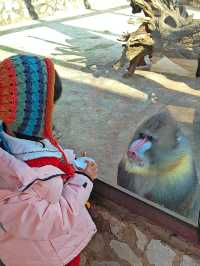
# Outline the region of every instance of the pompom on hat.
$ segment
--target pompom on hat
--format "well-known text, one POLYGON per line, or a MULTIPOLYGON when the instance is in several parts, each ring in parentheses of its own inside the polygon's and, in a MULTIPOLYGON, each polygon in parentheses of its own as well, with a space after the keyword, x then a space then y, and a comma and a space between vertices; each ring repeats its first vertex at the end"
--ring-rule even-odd
POLYGON ((53 62, 47 58, 40 58, 36 56, 26 55, 15 55, 6 59, 0 63, 0 119, 14 132, 24 136, 33 137, 46 138, 62 152, 66 162, 68 162, 64 152, 53 135, 52 127, 54 100, 55 71, 53 62))

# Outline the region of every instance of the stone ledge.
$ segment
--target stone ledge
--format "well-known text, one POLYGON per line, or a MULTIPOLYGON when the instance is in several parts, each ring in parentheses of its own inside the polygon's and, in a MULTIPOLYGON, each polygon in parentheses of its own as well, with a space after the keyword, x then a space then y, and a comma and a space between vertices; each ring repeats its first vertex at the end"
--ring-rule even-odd
POLYGON ((81 266, 148 266, 152 265, 159 266, 200 266, 200 249, 184 241, 184 240, 174 236, 169 232, 149 223, 145 218, 134 215, 125 209, 107 200, 101 201, 98 200, 92 203, 92 208, 90 211, 97 226, 98 232, 81 256, 83 257, 81 266))

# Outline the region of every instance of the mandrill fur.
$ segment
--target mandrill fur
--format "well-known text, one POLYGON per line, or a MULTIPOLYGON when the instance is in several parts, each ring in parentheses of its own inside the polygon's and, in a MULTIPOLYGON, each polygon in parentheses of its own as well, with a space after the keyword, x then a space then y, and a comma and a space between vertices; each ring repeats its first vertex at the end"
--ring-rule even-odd
POLYGON ((119 185, 143 197, 181 214, 187 217, 194 218, 198 213, 198 205, 195 199, 195 196, 197 192, 198 182, 192 155, 192 151, 189 142, 178 127, 176 122, 167 111, 153 116, 142 124, 135 133, 134 137, 129 146, 127 154, 124 155, 119 165, 118 172, 118 185, 119 185))

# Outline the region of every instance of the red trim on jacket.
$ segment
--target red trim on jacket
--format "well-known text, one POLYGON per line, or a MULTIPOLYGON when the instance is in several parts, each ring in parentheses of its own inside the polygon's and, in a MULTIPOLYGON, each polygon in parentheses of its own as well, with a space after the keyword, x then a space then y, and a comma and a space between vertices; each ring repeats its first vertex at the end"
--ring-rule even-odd
POLYGON ((79 266, 80 264, 80 255, 78 255, 78 256, 74 258, 71 262, 70 262, 65 266, 79 266))
POLYGON ((75 171, 73 165, 65 162, 62 162, 62 159, 54 157, 41 157, 43 158, 39 158, 28 160, 25 162, 31 167, 41 167, 47 165, 52 165, 58 168, 63 171, 66 175, 62 175, 63 180, 65 181, 67 180, 75 174, 75 171))

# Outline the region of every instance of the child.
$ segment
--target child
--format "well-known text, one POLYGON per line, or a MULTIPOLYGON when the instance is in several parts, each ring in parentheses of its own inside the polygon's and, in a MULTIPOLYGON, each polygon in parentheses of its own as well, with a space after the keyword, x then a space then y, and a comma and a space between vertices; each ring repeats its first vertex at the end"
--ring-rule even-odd
POLYGON ((61 82, 50 59, 41 59, 35 56, 23 55, 17 55, 9 58, 0 63, 0 118, 3 122, 0 132, 0 140, 1 144, 0 153, 0 257, 5 266, 78 266, 80 262, 80 253, 85 247, 96 232, 96 228, 85 207, 93 186, 93 182, 97 174, 97 165, 92 161, 87 161, 87 168, 78 171, 72 164, 74 157, 73 152, 63 151, 53 136, 52 131, 52 116, 54 103, 60 96, 62 91, 61 82), (71 155, 70 159, 67 154, 71 155))

